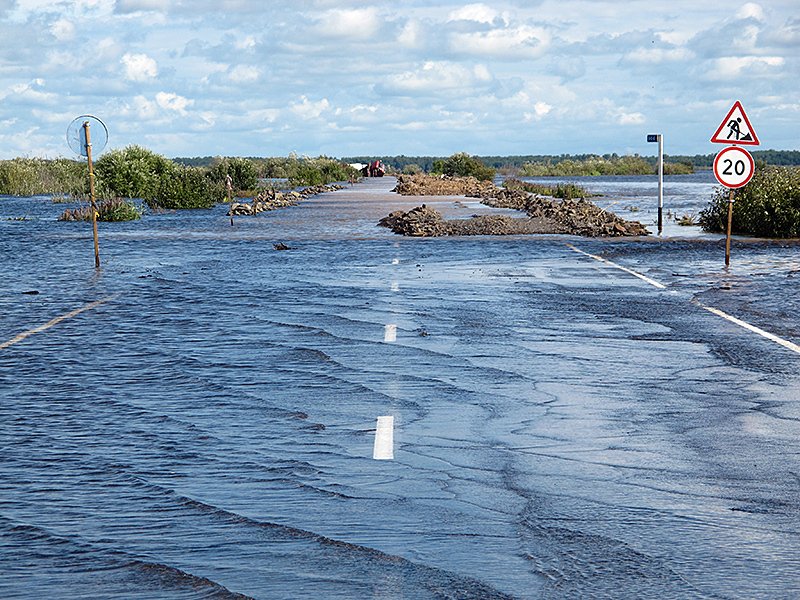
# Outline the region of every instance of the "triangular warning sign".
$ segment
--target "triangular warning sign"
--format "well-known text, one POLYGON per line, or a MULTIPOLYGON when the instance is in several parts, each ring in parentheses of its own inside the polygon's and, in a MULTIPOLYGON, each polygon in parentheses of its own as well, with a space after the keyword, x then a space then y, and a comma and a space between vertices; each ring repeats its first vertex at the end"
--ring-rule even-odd
POLYGON ((711 142, 733 145, 760 145, 760 142, 745 112, 741 103, 737 100, 721 123, 711 139, 711 142))

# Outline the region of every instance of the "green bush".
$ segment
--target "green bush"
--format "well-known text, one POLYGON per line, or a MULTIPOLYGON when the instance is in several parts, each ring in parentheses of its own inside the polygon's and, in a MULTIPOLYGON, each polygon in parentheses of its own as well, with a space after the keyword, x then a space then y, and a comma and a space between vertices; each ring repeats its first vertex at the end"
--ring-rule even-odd
MULTIPOLYGON (((780 167, 759 165, 751 181, 745 186, 734 191, 734 199, 732 221, 732 232, 738 234, 774 238, 793 238, 800 237, 800 167, 780 167)), ((723 232, 727 230, 727 218, 729 189, 720 187, 716 189, 709 206, 700 212, 699 223, 704 230, 712 232, 723 232)))
POLYGON ((322 185, 337 182, 347 181, 358 176, 357 171, 348 165, 331 158, 325 157, 297 159, 291 156, 287 163, 289 185, 295 187, 303 186, 322 185))
POLYGON ((140 198, 148 200, 154 197, 161 184, 161 180, 169 176, 180 168, 167 158, 134 144, 121 149, 113 150, 103 155, 94 165, 97 195, 104 197, 140 198))
POLYGON ((160 155, 139 146, 133 145, 120 150, 114 150, 104 155, 95 165, 97 180, 97 196, 103 197, 142 198, 150 208, 180 209, 209 208, 224 198, 224 184, 214 180, 207 168, 182 166, 160 155))
POLYGON ((250 160, 244 158, 232 157, 216 158, 210 170, 210 177, 214 181, 225 186, 227 176, 231 177, 233 189, 238 191, 249 190, 254 190, 258 183, 258 173, 255 164, 250 160))
POLYGON ((690 174, 694 173, 694 168, 692 164, 687 162, 664 162, 664 175, 683 175, 690 174))
POLYGON ((481 180, 491 181, 495 175, 495 170, 487 166, 477 158, 463 152, 454 154, 447 159, 434 161, 432 171, 435 174, 442 174, 450 176, 466 177, 471 176, 481 180))
POLYGON ((291 157, 269 157, 271 158, 260 159, 255 162, 259 177, 270 179, 289 179, 291 172, 290 164, 294 162, 296 163, 298 159, 291 157))
POLYGON ((173 209, 207 209, 212 207, 223 199, 225 193, 223 185, 215 182, 202 169, 193 167, 183 167, 175 165, 172 171, 159 179, 156 189, 152 196, 144 199, 150 208, 173 209))

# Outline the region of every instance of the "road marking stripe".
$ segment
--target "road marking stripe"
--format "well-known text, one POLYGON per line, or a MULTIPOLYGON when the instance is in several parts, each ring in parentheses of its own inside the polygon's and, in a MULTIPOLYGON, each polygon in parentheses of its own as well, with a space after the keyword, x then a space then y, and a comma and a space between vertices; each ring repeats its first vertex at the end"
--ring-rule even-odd
POLYGON ((566 244, 569 248, 576 252, 589 257, 630 274, 659 289, 666 289, 666 286, 648 277, 623 266, 596 255, 584 251, 577 248, 571 244, 566 244))
POLYGON ((115 296, 109 296, 86 305, 63 315, 57 317, 40 326, 21 333, 6 342, 0 343, 0 350, 7 348, 15 344, 20 342, 33 335, 44 331, 67 319, 72 318, 83 312, 93 309, 115 298, 115 296))
POLYGON ((743 328, 762 336, 796 353, 800 354, 800 346, 741 320, 713 307, 706 306, 698 303, 700 307, 743 328))
MULTIPOLYGON (((757 334, 778 344, 796 353, 800 354, 800 346, 794 343, 784 339, 715 308, 703 305, 698 302, 693 302, 707 311, 731 322, 747 330, 757 334)), ((570 244, 566 244, 569 248, 576 252, 592 258, 635 276, 660 289, 666 289, 666 286, 660 283, 623 266, 617 264, 602 257, 588 253, 577 248, 570 244)))
POLYGON ((379 416, 377 419, 376 430, 373 453, 373 459, 378 460, 393 460, 394 456, 393 451, 393 438, 394 416, 379 416))

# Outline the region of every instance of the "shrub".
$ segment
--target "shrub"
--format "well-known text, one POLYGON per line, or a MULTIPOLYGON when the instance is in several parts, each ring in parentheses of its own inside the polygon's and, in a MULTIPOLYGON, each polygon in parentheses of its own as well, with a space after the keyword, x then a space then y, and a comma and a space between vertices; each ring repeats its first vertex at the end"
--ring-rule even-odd
POLYGON ((162 156, 139 146, 133 145, 120 150, 114 150, 104 155, 95 165, 97 180, 97 196, 103 197, 142 198, 150 208, 178 209, 210 208, 224 197, 224 183, 215 182, 206 168, 181 166, 162 156))
POLYGON ((258 175, 256 167, 253 161, 243 158, 216 158, 210 172, 210 177, 214 181, 225 186, 227 176, 231 176, 232 184, 234 190, 251 190, 255 189, 258 183, 258 175))
POLYGON ((664 175, 681 175, 690 174, 694 173, 694 168, 692 164, 687 162, 664 162, 664 175))
POLYGON ((96 180, 97 195, 114 197, 152 199, 161 185, 161 180, 180 168, 172 162, 164 157, 137 145, 131 145, 123 149, 113 150, 103 155, 94 165, 96 180))
POLYGON ((296 157, 269 157, 271 158, 259 159, 256 165, 259 177, 270 179, 288 179, 291 171, 290 164, 297 161, 296 157))
MULTIPOLYGON (((732 231, 737 234, 779 238, 800 237, 800 167, 780 167, 759 165, 751 181, 745 186, 734 191, 734 200, 732 222, 732 231)), ((700 213, 699 222, 704 230, 712 232, 724 232, 727 228, 727 218, 729 189, 720 187, 716 189, 709 206, 700 213)))
MULTIPOLYGON (((142 217, 142 210, 137 206, 131 202, 118 198, 113 199, 103 200, 97 204, 98 221, 113 222, 136 220, 142 217)), ((92 215, 92 209, 90 205, 81 207, 77 209, 66 209, 58 219, 62 221, 91 221, 92 215)))
POLYGON ((303 186, 322 185, 335 182, 347 181, 358 176, 357 171, 348 165, 327 157, 319 157, 314 159, 306 158, 302 159, 290 158, 287 165, 289 184, 295 187, 303 186))
POLYGON ((463 152, 454 154, 447 159, 434 161, 432 171, 435 174, 442 174, 450 176, 466 177, 471 176, 481 180, 491 181, 494 177, 495 173, 494 169, 486 165, 477 158, 463 152))
POLYGON ((159 179, 155 191, 151 197, 146 197, 145 201, 150 208, 169 209, 207 209, 212 207, 224 198, 224 185, 215 182, 201 169, 193 167, 183 167, 175 165, 173 170, 159 179))

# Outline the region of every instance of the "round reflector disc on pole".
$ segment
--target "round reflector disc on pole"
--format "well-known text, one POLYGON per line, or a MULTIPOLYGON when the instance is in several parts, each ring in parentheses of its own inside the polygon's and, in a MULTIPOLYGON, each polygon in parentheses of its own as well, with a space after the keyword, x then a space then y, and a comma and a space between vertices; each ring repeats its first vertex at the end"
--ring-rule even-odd
POLYGON ((103 121, 96 117, 91 115, 83 115, 74 119, 70 124, 67 129, 66 139, 69 146, 76 154, 85 158, 89 156, 86 137, 86 129, 83 125, 88 122, 91 129, 91 134, 92 153, 95 155, 100 154, 107 144, 108 138, 108 131, 106 126, 103 121))

